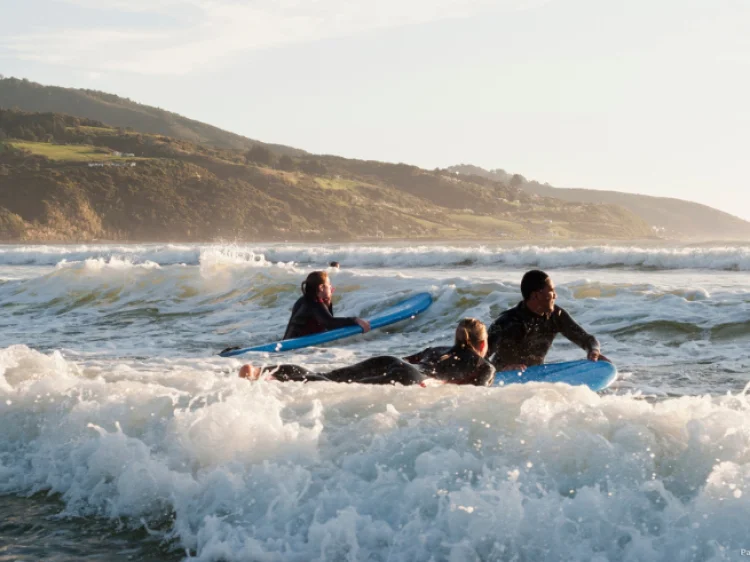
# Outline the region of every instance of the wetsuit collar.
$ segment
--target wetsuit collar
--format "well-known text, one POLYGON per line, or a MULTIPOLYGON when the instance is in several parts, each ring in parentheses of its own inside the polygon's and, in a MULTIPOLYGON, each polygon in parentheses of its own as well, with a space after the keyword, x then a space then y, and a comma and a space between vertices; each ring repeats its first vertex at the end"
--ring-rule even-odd
POLYGON ((533 311, 527 306, 525 301, 521 301, 518 306, 523 309, 529 314, 534 317, 549 319, 554 311, 554 309, 552 312, 543 314, 539 314, 533 311))

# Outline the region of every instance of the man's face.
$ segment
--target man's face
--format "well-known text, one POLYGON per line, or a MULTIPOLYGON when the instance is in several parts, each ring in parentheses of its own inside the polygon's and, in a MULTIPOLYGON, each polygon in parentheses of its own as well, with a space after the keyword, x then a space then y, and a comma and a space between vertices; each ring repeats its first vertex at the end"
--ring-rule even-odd
POLYGON ((551 278, 547 278, 545 287, 532 293, 530 301, 530 308, 539 314, 548 314, 553 312, 556 298, 555 286, 551 278))

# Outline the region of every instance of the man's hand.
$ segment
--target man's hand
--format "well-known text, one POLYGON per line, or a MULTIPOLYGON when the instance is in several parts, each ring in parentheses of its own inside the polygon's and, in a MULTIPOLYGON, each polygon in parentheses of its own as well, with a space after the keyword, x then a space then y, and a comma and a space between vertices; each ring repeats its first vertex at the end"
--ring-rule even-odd
POLYGON ((587 358, 592 361, 604 361, 610 363, 611 363, 611 360, 610 360, 605 356, 601 354, 599 350, 595 350, 588 353, 587 358))
POLYGON ((370 323, 366 320, 360 318, 356 318, 355 321, 363 330, 364 334, 370 331, 371 327, 370 328, 370 323))

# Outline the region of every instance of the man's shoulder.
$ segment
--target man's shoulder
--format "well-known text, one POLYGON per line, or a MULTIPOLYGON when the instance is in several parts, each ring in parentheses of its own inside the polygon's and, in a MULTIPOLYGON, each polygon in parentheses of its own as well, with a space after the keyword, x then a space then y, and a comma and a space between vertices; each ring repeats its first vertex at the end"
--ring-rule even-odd
POLYGON ((553 311, 551 316, 554 318, 558 318, 566 316, 570 316, 568 312, 563 308, 557 305, 554 305, 553 311))
POLYGON ((506 311, 501 312, 496 321, 496 323, 504 323, 518 319, 523 317, 525 313, 525 307, 523 301, 521 301, 515 306, 505 310, 506 311))

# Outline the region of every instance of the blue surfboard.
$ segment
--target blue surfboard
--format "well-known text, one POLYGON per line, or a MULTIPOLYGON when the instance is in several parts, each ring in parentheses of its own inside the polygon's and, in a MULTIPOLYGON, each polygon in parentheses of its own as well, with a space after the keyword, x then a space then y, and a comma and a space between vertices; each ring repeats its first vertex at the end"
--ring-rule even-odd
POLYGON ((524 372, 516 371, 505 371, 496 373, 493 386, 501 386, 518 383, 537 382, 562 382, 571 385, 585 385, 595 391, 603 390, 613 383, 617 375, 617 369, 612 363, 601 361, 578 360, 568 362, 552 363, 528 367, 524 372))
MULTIPOLYGON (((227 351, 220 353, 220 357, 232 357, 250 352, 280 352, 318 345, 364 332, 360 326, 356 325, 341 328, 303 337, 279 341, 257 346, 227 351)), ((423 292, 415 295, 395 305, 368 319, 371 329, 383 327, 413 317, 427 309, 432 303, 431 293, 423 292)))

